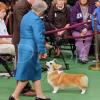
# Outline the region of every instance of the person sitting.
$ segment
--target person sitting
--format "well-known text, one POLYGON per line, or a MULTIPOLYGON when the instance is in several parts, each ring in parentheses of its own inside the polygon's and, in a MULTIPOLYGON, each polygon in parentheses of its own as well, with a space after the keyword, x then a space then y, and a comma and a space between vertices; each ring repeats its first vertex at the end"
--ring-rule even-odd
MULTIPOLYGON (((71 18, 70 16, 71 21, 71 25, 83 22, 85 22, 91 19, 92 14, 95 8, 95 6, 91 5, 89 5, 89 1, 87 0, 80 0, 76 2, 75 6, 72 7, 71 14, 71 18)), ((88 62, 88 56, 92 40, 92 35, 91 37, 81 38, 75 39, 75 42, 76 50, 79 62, 83 63, 84 64, 88 62)), ((90 35, 94 34, 92 32, 92 24, 90 23, 85 23, 87 24, 83 24, 72 29, 72 35, 76 37, 79 36, 83 36, 90 35)))
MULTIPOLYGON (((11 41, 11 38, 0 38, 0 54, 8 54, 15 55, 15 49, 11 41)), ((4 17, 6 16, 6 12, 7 8, 6 4, 5 4, 2 2, 0 2, 0 36, 8 36, 9 35, 7 31, 7 28, 4 21, 4 17)))
MULTIPOLYGON (((53 0, 52 4, 49 11, 48 12, 48 21, 50 24, 51 29, 56 29, 56 30, 61 28, 68 27, 70 22, 70 9, 68 5, 67 4, 67 0, 53 0)), ((55 52, 56 56, 59 56, 60 54, 60 50, 59 46, 61 45, 61 41, 60 41, 62 36, 66 34, 67 35, 70 33, 67 31, 61 31, 59 32, 58 32, 53 35, 51 35, 51 41, 54 41, 55 47, 56 47, 55 52)))

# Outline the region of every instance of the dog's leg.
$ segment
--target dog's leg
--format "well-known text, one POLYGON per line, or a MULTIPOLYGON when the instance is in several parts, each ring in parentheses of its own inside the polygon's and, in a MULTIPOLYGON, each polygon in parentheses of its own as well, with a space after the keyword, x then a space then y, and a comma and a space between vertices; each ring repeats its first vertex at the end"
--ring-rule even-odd
POLYGON ((54 87, 54 90, 51 92, 55 94, 55 92, 56 94, 59 89, 59 87, 54 87))
POLYGON ((82 89, 82 90, 81 94, 85 94, 86 90, 87 89, 82 89))

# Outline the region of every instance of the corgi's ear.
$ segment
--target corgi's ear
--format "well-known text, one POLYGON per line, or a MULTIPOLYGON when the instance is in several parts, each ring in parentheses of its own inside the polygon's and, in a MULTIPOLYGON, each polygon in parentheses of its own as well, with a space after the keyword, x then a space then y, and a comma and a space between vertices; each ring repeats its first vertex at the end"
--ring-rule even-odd
POLYGON ((56 59, 53 59, 53 62, 56 62, 56 59))

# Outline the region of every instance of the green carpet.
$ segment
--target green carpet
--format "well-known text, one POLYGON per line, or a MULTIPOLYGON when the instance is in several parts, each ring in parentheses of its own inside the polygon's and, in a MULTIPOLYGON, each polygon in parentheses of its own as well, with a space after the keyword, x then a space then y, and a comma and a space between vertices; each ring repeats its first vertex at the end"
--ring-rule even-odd
MULTIPOLYGON (((47 83, 46 72, 43 72, 42 75, 42 84, 43 90, 45 94, 46 95, 52 99, 50 100, 100 100, 100 71, 92 71, 88 69, 88 66, 92 64, 92 62, 91 58, 88 64, 83 64, 85 65, 77 63, 76 60, 71 58, 70 61, 68 58, 67 60, 68 56, 67 55, 66 59, 67 62, 69 62, 70 70, 66 71, 66 73, 83 73, 87 74, 87 75, 89 79, 89 86, 87 91, 86 94, 82 95, 80 94, 81 92, 80 90, 76 88, 72 89, 59 90, 58 93, 54 94, 52 94, 52 87, 47 83)), ((8 100, 8 96, 12 93, 15 87, 16 83, 14 79, 14 78, 7 79, 9 78, 5 77, 0 77, 0 100, 8 100)), ((27 97, 21 96, 21 99, 19 100, 34 100, 34 97, 27 97)), ((59 58, 57 58, 58 63, 60 63, 64 65, 63 60, 59 58)), ((45 60, 40 62, 42 63, 43 67, 44 66, 45 60)), ((3 67, 2 66, 0 66, 0 70, 5 70, 1 68, 3 67)), ((49 58, 46 60, 50 60, 54 58, 49 58)))

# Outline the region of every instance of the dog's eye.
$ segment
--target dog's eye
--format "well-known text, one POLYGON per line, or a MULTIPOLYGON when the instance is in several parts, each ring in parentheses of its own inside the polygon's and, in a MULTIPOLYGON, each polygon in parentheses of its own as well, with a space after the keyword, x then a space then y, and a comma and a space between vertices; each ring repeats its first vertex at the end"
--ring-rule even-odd
POLYGON ((52 65, 52 63, 49 64, 52 65))

